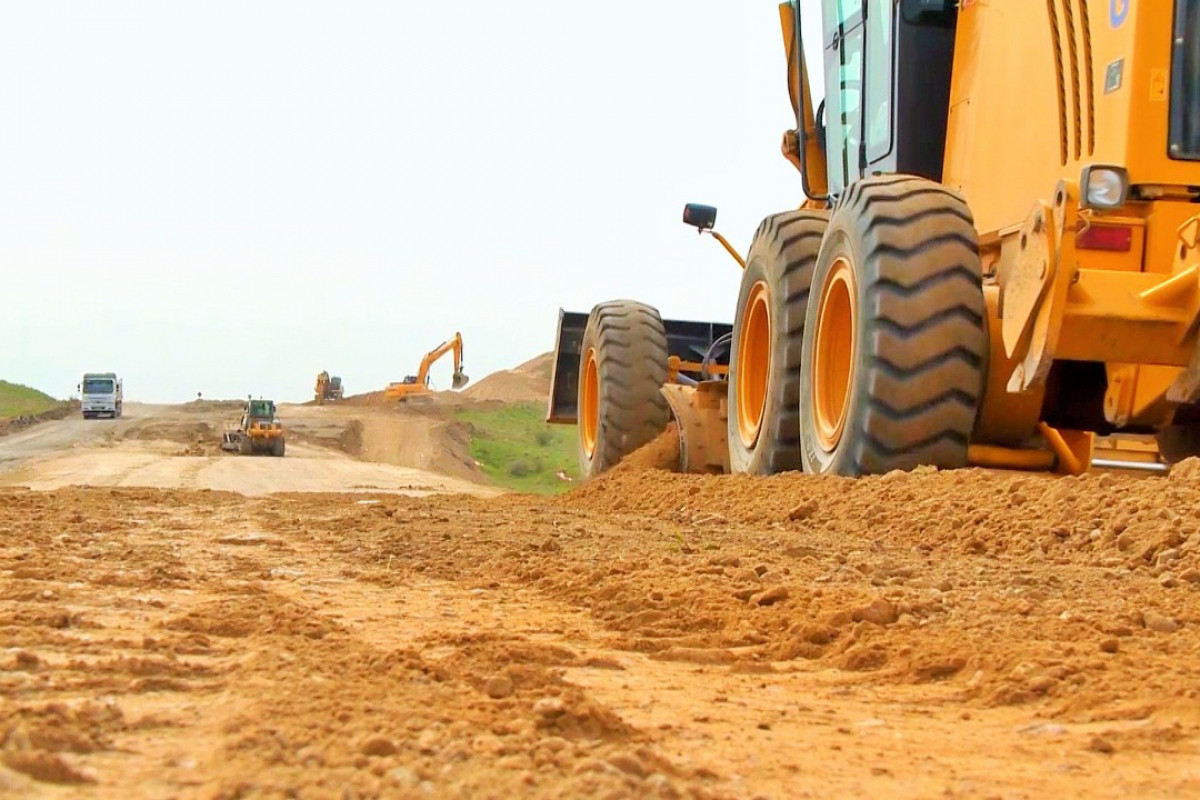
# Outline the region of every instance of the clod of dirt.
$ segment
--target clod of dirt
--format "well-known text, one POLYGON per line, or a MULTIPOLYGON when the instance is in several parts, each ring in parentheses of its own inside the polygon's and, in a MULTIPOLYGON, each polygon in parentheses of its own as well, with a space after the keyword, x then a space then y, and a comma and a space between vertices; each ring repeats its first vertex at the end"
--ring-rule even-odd
POLYGON ((819 508, 818 504, 813 500, 806 500, 790 510, 787 516, 788 520, 793 521, 801 521, 809 519, 819 508))
POLYGON ((751 597, 751 602, 759 606, 770 606, 788 599, 790 595, 786 587, 778 586, 769 589, 751 597))
POLYGON ((1149 630, 1161 633, 1173 633, 1179 630, 1183 626, 1175 619, 1150 609, 1143 611, 1143 622, 1146 628, 1149 630))
POLYGON ((882 626, 890 625, 896 622, 898 618, 898 612, 894 605, 888 600, 884 598, 877 598, 866 606, 855 611, 853 615, 854 621, 866 621, 882 626))
POLYGON ((534 705, 533 709, 536 714, 546 719, 555 719, 562 716, 566 710, 562 700, 556 697, 546 697, 538 700, 534 705))
POLYGON ((3 754, 3 763, 12 770, 27 775, 40 782, 57 784, 72 785, 94 783, 95 779, 70 764, 59 754, 40 751, 10 751, 3 754))
POLYGON ((360 749, 365 756, 382 757, 394 755, 399 752, 399 748, 393 740, 385 737, 374 737, 367 740, 360 749))
POLYGON ((490 698, 497 699, 502 699, 508 697, 513 693, 514 688, 512 680, 506 676, 499 675, 489 678, 485 686, 485 691, 490 698))

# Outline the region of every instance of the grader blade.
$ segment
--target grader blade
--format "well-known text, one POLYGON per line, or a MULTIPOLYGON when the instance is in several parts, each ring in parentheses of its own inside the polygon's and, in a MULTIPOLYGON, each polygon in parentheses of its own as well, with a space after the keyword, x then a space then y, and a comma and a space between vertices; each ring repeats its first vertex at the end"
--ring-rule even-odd
POLYGON ((706 381, 693 386, 666 384, 661 389, 677 425, 680 441, 680 471, 686 473, 724 474, 729 471, 729 457, 727 443, 727 383, 723 381, 706 381))

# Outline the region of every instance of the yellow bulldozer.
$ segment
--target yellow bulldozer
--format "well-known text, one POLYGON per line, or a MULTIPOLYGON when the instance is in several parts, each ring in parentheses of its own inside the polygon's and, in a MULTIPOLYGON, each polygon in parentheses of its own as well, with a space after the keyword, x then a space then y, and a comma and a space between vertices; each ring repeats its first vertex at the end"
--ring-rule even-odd
POLYGON ((453 336, 426 354, 421 361, 416 375, 408 375, 400 382, 389 383, 385 391, 385 396, 390 399, 401 401, 429 396, 433 392, 429 380, 429 371, 433 364, 448 353, 453 353, 452 390, 458 390, 467 385, 469 379, 463 370, 463 341, 460 333, 456 332, 453 336))
MULTIPOLYGON (((742 266, 741 286, 730 325, 662 320, 654 308, 630 300, 598 304, 589 315, 561 312, 549 420, 578 422, 581 471, 594 476, 656 434, 672 415, 679 425, 684 470, 764 474, 790 470, 854 476, 927 465, 948 469, 970 465, 1080 473, 1093 465, 1117 463, 1154 469, 1200 451, 1200 13, 1200 0, 828 0, 820 4, 820 42, 804 42, 799 3, 779 4, 794 125, 783 137, 782 152, 799 172, 804 203, 763 219, 744 259, 718 235, 742 266), (823 67, 824 100, 815 105, 808 77, 817 57, 823 67), (1096 437, 1117 443, 1101 453, 1096 437)), ((683 220, 715 236, 715 208, 689 204, 683 220)))
POLYGON ((242 416, 236 427, 226 430, 222 435, 221 449, 243 455, 266 454, 278 457, 284 457, 286 448, 286 435, 273 401, 248 399, 244 407, 242 416))
POLYGON ((330 376, 327 371, 322 371, 317 375, 315 387, 315 402, 319 405, 323 405, 327 402, 339 401, 344 398, 344 390, 341 377, 335 376, 330 376))

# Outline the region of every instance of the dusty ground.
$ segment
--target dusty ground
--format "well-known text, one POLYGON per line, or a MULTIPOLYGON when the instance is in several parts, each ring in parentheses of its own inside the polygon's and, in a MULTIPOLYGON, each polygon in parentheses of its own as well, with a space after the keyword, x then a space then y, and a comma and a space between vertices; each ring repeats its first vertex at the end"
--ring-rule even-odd
POLYGON ((251 495, 283 491, 394 491, 408 493, 461 492, 492 495, 497 491, 482 485, 486 480, 470 456, 470 441, 455 427, 415 409, 397 408, 394 403, 385 408, 353 408, 345 406, 280 406, 280 414, 289 432, 285 459, 236 457, 219 451, 221 432, 238 419, 241 404, 204 402, 177 406, 128 405, 120 420, 86 420, 76 417, 45 423, 0 439, 0 484, 45 489, 74 485, 121 486, 227 490, 251 495))
MULTIPOLYGON (((765 479, 682 476, 628 468, 557 499, 295 493, 255 496, 212 491, 112 488, 0 489, 0 793, 36 797, 661 797, 1200 797, 1200 464, 1190 462, 1167 478, 1046 478, 972 471, 885 476, 856 482, 791 475, 765 479)), ((231 459, 278 466, 272 459, 231 459)))

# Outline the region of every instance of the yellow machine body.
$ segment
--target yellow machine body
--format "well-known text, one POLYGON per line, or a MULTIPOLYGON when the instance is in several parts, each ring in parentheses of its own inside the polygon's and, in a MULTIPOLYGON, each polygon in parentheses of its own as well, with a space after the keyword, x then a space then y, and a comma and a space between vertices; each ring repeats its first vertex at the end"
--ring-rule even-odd
POLYGON ((432 390, 429 384, 429 372, 434 363, 447 354, 453 353, 453 362, 452 389, 457 390, 463 388, 470 380, 463 370, 463 341, 460 333, 456 332, 453 336, 426 354, 423 358, 415 375, 406 376, 403 381, 390 383, 384 393, 390 399, 401 401, 431 394, 432 390))

